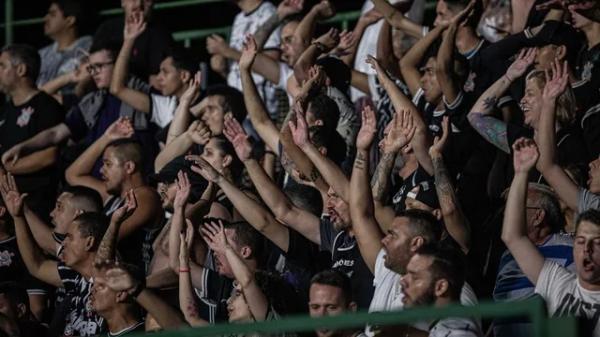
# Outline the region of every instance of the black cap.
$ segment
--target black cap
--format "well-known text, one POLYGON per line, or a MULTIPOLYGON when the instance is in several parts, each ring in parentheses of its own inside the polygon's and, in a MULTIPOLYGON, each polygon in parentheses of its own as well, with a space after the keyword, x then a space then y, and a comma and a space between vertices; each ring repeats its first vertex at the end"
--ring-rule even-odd
POLYGON ((208 184, 206 180, 202 176, 191 170, 191 163, 185 159, 185 156, 179 156, 172 160, 159 171, 159 173, 151 175, 149 178, 152 183, 157 183, 161 182, 167 184, 173 184, 177 178, 177 175, 179 171, 186 173, 191 184, 190 201, 194 202, 200 199, 201 196, 208 184))
POLYGON ((567 59, 573 67, 576 63, 577 57, 583 46, 583 41, 585 40, 578 31, 571 26, 563 22, 551 20, 546 22, 541 30, 534 38, 534 44, 539 47, 551 44, 559 46, 562 45, 566 46, 567 59))

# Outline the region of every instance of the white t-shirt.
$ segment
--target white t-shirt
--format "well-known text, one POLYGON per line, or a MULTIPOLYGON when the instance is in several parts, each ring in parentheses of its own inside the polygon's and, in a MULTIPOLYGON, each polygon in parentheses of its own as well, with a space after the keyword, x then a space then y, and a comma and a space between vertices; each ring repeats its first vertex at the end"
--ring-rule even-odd
POLYGON ((546 261, 541 271, 536 285, 535 292, 542 296, 546 302, 549 314, 555 317, 568 315, 575 312, 575 316, 580 317, 586 320, 584 327, 589 327, 589 331, 593 331, 593 336, 600 337, 600 324, 598 324, 600 316, 600 291, 590 291, 581 287, 577 278, 576 274, 568 270, 554 262, 546 261))
POLYGON ((442 320, 437 321, 435 325, 429 330, 429 337, 477 337, 482 336, 481 332, 478 326, 475 325, 472 320, 467 319, 463 318, 447 318, 442 320))
POLYGON ((173 118, 175 111, 177 107, 178 103, 176 96, 164 96, 155 94, 151 94, 151 121, 160 127, 163 128, 169 124, 173 118))
MULTIPOLYGON (((255 9, 249 13, 240 12, 236 16, 232 25, 229 46, 241 52, 244 40, 246 35, 250 33, 255 34, 259 27, 273 15, 276 13, 276 7, 270 2, 264 1, 255 9)), ((269 111, 273 111, 277 106, 277 101, 275 95, 275 85, 267 81, 260 75, 253 74, 253 78, 259 93, 265 101, 266 106, 269 111)), ((230 62, 230 66, 227 81, 228 85, 242 91, 239 62, 230 62)), ((264 49, 268 49, 279 48, 280 42, 280 28, 277 28, 269 37, 264 46, 264 49)))
MULTIPOLYGON (((385 250, 381 249, 376 259, 373 282, 375 287, 373 298, 369 308, 369 312, 378 312, 400 310, 404 308, 402 287, 400 281, 401 275, 385 267, 384 262, 385 250)), ((462 305, 472 306, 478 304, 477 298, 472 288, 466 282, 461 290, 460 300, 462 305)), ((426 322, 419 322, 413 325, 414 327, 425 331, 429 330, 429 324, 426 322)), ((372 331, 367 327, 366 332, 368 336, 373 336, 372 331)), ((465 319, 471 322, 473 320, 465 319)), ((476 326, 480 326, 477 322, 476 326)))

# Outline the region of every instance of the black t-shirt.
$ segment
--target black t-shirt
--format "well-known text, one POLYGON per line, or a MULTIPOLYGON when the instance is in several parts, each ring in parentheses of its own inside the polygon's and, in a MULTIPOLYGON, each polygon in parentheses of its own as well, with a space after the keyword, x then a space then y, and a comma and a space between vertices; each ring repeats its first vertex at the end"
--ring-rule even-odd
POLYGON ((48 290, 48 286, 30 275, 22 259, 17 243, 16 237, 14 236, 0 241, 0 283, 9 282, 15 283, 25 287, 25 288, 29 294, 45 294, 48 290))
POLYGON ((332 268, 341 271, 351 278, 353 297, 359 308, 364 309, 368 308, 372 299, 374 291, 373 282, 373 275, 364 261, 355 238, 349 235, 347 231, 336 231, 332 223, 326 218, 322 218, 320 222, 321 248, 323 250, 331 252, 332 268))
MULTIPOLYGON (((163 27, 152 22, 150 22, 143 33, 135 40, 133 49, 130 58, 130 66, 129 71, 135 76, 147 81, 150 75, 159 73, 160 64, 168 51, 174 44, 171 34, 163 27)), ((123 43, 124 17, 118 17, 103 22, 97 30, 94 36, 94 41, 112 41, 118 43, 119 45, 123 43)))
MULTIPOLYGON (((40 91, 24 104, 18 106, 14 106, 11 101, 4 104, 3 110, 0 114, 0 155, 15 145, 24 141, 34 136, 38 133, 44 130, 52 127, 62 122, 64 118, 64 111, 60 104, 53 98, 44 92, 40 91)), ((51 167, 31 174, 21 175, 16 176, 17 183, 22 192, 32 192, 55 181, 54 177, 56 173, 51 167)))
POLYGON ((203 283, 201 288, 194 288, 194 291, 198 299, 198 304, 200 317, 212 324, 220 322, 228 322, 227 302, 233 290, 233 280, 219 274, 215 271, 208 268, 203 268, 202 279, 203 283))
POLYGON ((70 301, 70 309, 65 319, 66 324, 64 331, 64 336, 94 336, 104 333, 106 329, 105 323, 103 318, 93 311, 90 301, 90 296, 92 287, 92 283, 87 280, 79 273, 59 262, 58 265, 58 272, 70 301))
POLYGON ((398 190, 394 195, 392 199, 392 202, 396 211, 401 211, 405 209, 405 203, 407 195, 413 188, 417 186, 423 182, 432 180, 432 176, 427 173, 421 166, 418 166, 416 170, 411 173, 407 178, 403 180, 398 190))

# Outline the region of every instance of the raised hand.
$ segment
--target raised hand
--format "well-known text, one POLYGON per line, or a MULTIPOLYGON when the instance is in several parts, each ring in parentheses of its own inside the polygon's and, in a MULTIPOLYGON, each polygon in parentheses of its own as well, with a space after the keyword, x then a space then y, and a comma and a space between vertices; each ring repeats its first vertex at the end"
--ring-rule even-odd
POLYGON ((111 219, 111 223, 120 224, 127 220, 133 213, 137 207, 137 201, 134 193, 132 189, 127 192, 125 197, 125 201, 122 206, 116 209, 112 214, 111 219))
POLYGON ((202 228, 201 226, 201 230, 203 238, 211 250, 215 251, 214 252, 223 254, 228 245, 228 241, 225 233, 222 221, 218 219, 218 224, 211 222, 206 222, 202 228))
POLYGON ((319 37, 315 40, 315 43, 318 43, 325 47, 326 50, 322 52, 327 52, 331 50, 337 46, 339 44, 340 38, 338 29, 332 27, 329 31, 319 37))
POLYGON ((471 0, 467 6, 459 13, 450 20, 450 25, 457 25, 464 26, 469 20, 469 19, 474 13, 475 6, 478 0, 471 0))
POLYGON ((0 181, 0 192, 4 201, 6 207, 8 211, 12 217, 19 217, 23 216, 23 202, 27 194, 21 194, 18 189, 14 176, 10 173, 6 173, 0 181))
POLYGON ((291 119, 288 123, 294 142, 298 147, 303 148, 310 144, 308 128, 301 102, 296 102, 293 107, 293 111, 295 115, 296 119, 296 124, 291 119))
POLYGON ((317 4, 313 7, 313 10, 316 10, 318 15, 320 19, 326 19, 330 18, 334 16, 336 12, 335 8, 332 3, 328 0, 323 0, 317 4))
POLYGON ((565 92, 566 89, 569 82, 568 62, 566 61, 561 65, 559 61, 555 60, 552 64, 552 70, 545 70, 546 84, 543 90, 542 95, 544 102, 553 101, 565 92))
POLYGON ((117 292, 124 291, 130 292, 134 290, 138 286, 140 282, 134 279, 132 275, 128 271, 118 265, 111 268, 106 271, 105 276, 106 285, 112 290, 117 292))
POLYGON ((226 41, 221 36, 214 34, 213 34, 208 37, 207 36, 206 44, 206 48, 209 54, 214 55, 223 55, 223 54, 225 50, 228 46, 226 41))
POLYGON ((352 31, 343 30, 339 35, 339 42, 332 52, 332 54, 336 55, 341 56, 349 55, 351 53, 351 49, 355 46, 358 41, 355 37, 352 31))
POLYGON ((252 154, 252 147, 248 139, 248 135, 247 135, 242 127, 239 122, 230 116, 226 116, 224 123, 225 129, 224 127, 223 133, 233 146, 238 157, 243 162, 251 158, 252 154))
POLYGON ((429 148, 429 153, 432 158, 441 156, 445 147, 448 137, 450 133, 450 124, 448 116, 443 116, 442 127, 443 132, 441 137, 435 136, 433 145, 429 148))
POLYGON ((304 4, 304 0, 283 0, 279 5, 277 8, 277 13, 280 19, 283 19, 287 17, 301 12, 303 8, 304 4))
POLYGON ((521 50, 518 57, 510 66, 507 70, 505 75, 511 82, 522 76, 533 63, 535 59, 537 53, 536 48, 526 48, 521 50))
POLYGON ((130 138, 134 134, 134 130, 130 120, 125 117, 121 117, 111 124, 106 130, 104 134, 108 139, 112 141, 125 138, 130 138))
POLYGON ((409 110, 403 110, 395 114, 391 122, 386 127, 386 135, 379 145, 383 153, 395 153, 399 151, 411 141, 416 131, 416 125, 414 125, 412 115, 409 110))
POLYGON ((368 104, 362 111, 362 124, 357 136, 356 143, 357 149, 362 150, 369 150, 370 147, 374 139, 376 131, 377 131, 375 113, 371 107, 368 104))
POLYGON ((251 68, 257 55, 258 49, 256 42, 252 34, 247 34, 242 49, 242 53, 239 61, 239 65, 240 69, 244 69, 247 70, 251 68))
POLYGON ((372 69, 376 71, 377 75, 386 75, 385 70, 382 66, 378 59, 371 55, 368 55, 366 61, 371 67, 372 69))
POLYGON ((191 185, 187 173, 180 170, 177 175, 176 186, 176 193, 173 204, 174 209, 183 209, 187 203, 191 189, 191 185))
POLYGON ((195 155, 186 155, 186 160, 194 162, 194 163, 191 167, 192 171, 197 173, 204 177, 207 181, 212 182, 218 184, 222 176, 217 170, 213 168, 211 164, 205 161, 201 156, 195 155))
POLYGON ((193 78, 189 80, 187 89, 185 90, 180 99, 180 101, 186 101, 189 103, 193 102, 199 95, 200 94, 199 90, 202 79, 202 74, 199 70, 193 78))
POLYGON ((144 19, 143 13, 139 12, 135 12, 126 18, 123 37, 124 37, 124 40, 134 40, 138 37, 145 31, 146 27, 146 23, 144 19))
POLYGON ((519 138, 513 145, 513 161, 515 173, 528 173, 535 165, 539 157, 538 149, 536 143, 532 139, 524 138, 519 138))
POLYGON ((186 218, 186 231, 180 233, 180 243, 179 258, 180 268, 185 267, 189 267, 189 258, 191 250, 195 232, 194 227, 190 220, 186 218))
POLYGON ((211 137, 211 133, 209 128, 200 120, 196 120, 192 122, 188 128, 187 133, 191 139, 194 143, 199 145, 203 145, 207 144, 211 137))

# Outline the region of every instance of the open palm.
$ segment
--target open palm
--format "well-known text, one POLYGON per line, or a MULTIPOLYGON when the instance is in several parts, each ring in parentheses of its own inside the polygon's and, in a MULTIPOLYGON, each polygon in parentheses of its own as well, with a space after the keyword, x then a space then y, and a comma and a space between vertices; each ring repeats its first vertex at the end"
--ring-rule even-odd
POLYGON ((356 145, 358 149, 364 150, 368 150, 372 143, 376 132, 376 123, 375 114, 372 108, 367 105, 362 111, 362 123, 361 127, 357 136, 356 145))
POLYGON ((536 143, 532 139, 524 138, 519 138, 513 145, 514 154, 513 155, 513 160, 515 172, 519 172, 524 173, 529 172, 535 165, 538 159, 539 155, 538 149, 536 143))

